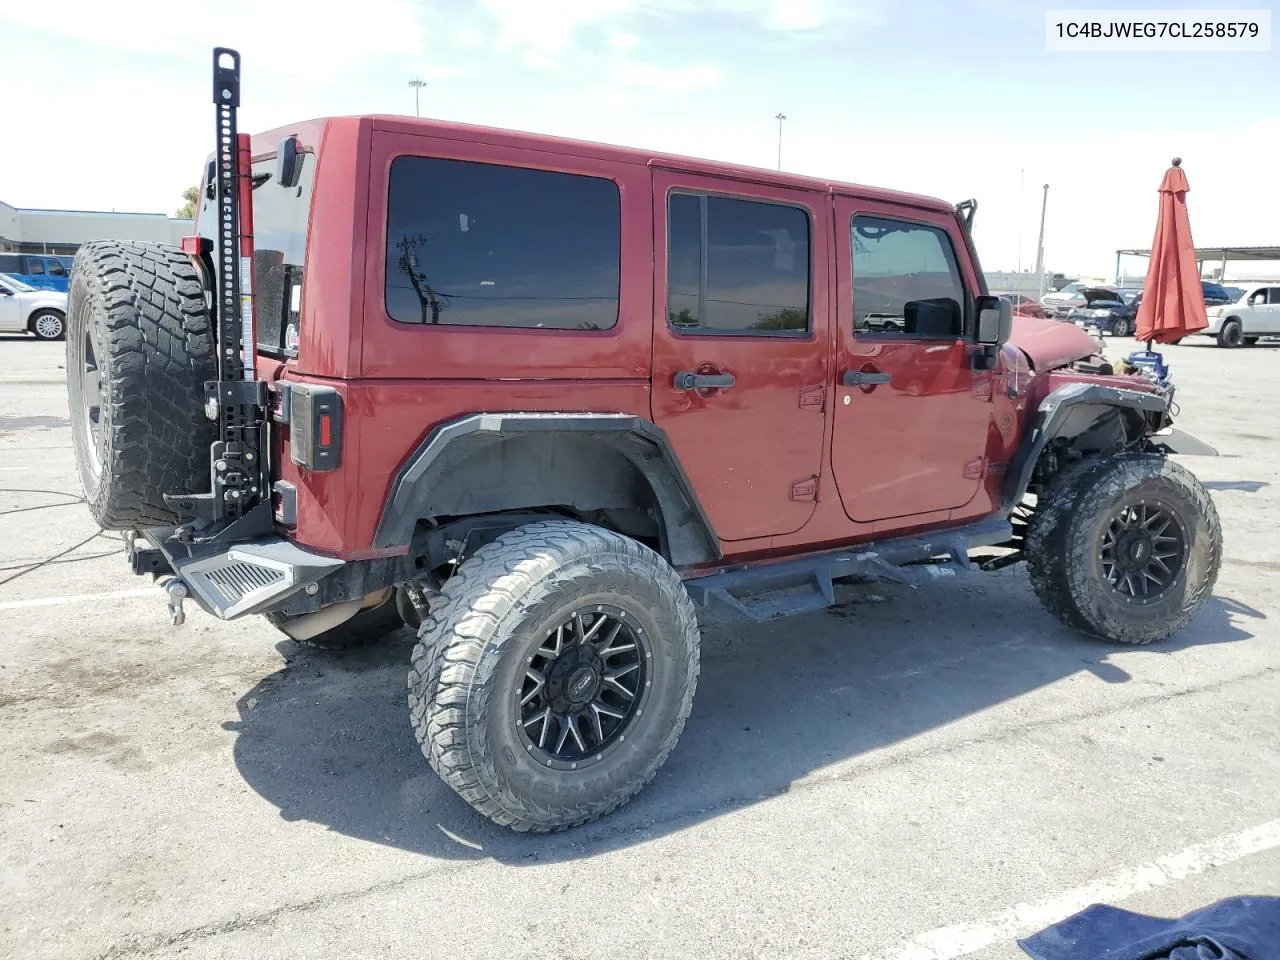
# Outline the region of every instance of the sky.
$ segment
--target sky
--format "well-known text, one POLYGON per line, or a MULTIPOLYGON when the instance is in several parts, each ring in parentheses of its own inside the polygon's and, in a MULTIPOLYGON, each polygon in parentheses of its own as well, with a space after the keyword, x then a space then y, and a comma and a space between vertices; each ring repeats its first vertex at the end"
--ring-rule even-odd
MULTIPOLYGON (((1045 9, 1064 6, 1009 0, 363 0, 352 3, 275 3, 264 0, 62 0, 50 5, 4 1, 0 6, 0 88, 9 92, 0 142, 0 200, 23 207, 174 212, 212 147, 211 47, 232 46, 243 54, 241 131, 267 129, 313 116, 414 112, 413 77, 428 81, 421 93, 423 116, 567 136, 766 167, 777 164, 778 112, 784 112, 782 158, 784 170, 960 200, 978 199, 975 238, 985 270, 1033 266, 1043 184, 1048 183, 1045 266, 1072 275, 1111 275, 1117 247, 1149 247, 1154 230, 1158 184, 1173 155, 1181 156, 1191 185, 1188 204, 1196 244, 1280 245, 1280 53, 1050 53, 1045 51, 1045 9)), ((1236 9, 1247 3, 1198 0, 1194 7, 1236 9)), ((1115 8, 1163 7, 1131 0, 1115 8)))

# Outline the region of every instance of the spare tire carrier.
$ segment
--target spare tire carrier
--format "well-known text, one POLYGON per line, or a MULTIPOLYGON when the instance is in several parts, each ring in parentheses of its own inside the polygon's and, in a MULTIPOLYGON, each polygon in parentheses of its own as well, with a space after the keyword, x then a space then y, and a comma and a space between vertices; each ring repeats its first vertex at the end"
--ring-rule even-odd
POLYGON ((237 113, 240 97, 240 54, 228 48, 213 49, 213 93, 217 150, 213 167, 217 220, 213 248, 218 380, 206 384, 206 411, 218 424, 218 439, 211 449, 211 494, 165 494, 166 501, 200 521, 196 539, 239 538, 269 532, 272 528, 266 436, 267 383, 256 374, 256 336, 254 319, 251 137, 237 132, 237 113))

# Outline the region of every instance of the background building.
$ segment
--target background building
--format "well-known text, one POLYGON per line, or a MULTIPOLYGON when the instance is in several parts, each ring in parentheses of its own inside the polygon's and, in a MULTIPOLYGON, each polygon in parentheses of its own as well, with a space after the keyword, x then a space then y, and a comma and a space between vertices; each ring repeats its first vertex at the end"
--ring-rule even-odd
POLYGON ((18 208, 0 201, 0 252, 11 252, 41 254, 73 254, 81 243, 94 239, 112 239, 166 242, 177 244, 183 236, 194 233, 193 221, 155 213, 54 210, 18 208))

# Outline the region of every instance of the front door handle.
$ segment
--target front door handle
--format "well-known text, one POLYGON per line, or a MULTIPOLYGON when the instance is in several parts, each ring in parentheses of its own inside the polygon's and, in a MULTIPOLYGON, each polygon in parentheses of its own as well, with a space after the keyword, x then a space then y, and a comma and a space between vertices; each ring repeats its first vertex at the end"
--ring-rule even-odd
POLYGON ((722 389, 734 386, 736 382, 734 375, 730 373, 709 374, 686 371, 680 371, 675 374, 673 385, 676 390, 684 391, 698 389, 722 389))
POLYGON ((869 386, 891 383, 891 376, 888 372, 856 371, 851 370, 844 373, 842 382, 844 387, 869 386))

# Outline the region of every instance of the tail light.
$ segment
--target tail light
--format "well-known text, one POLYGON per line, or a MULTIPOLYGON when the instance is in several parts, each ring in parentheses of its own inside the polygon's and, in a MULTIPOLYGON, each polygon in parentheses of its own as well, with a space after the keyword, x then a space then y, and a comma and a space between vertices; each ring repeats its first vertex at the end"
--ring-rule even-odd
POLYGON ((289 392, 290 455, 294 463, 312 471, 326 471, 336 469, 340 465, 343 429, 343 408, 342 397, 335 388, 308 384, 290 383, 289 392))

